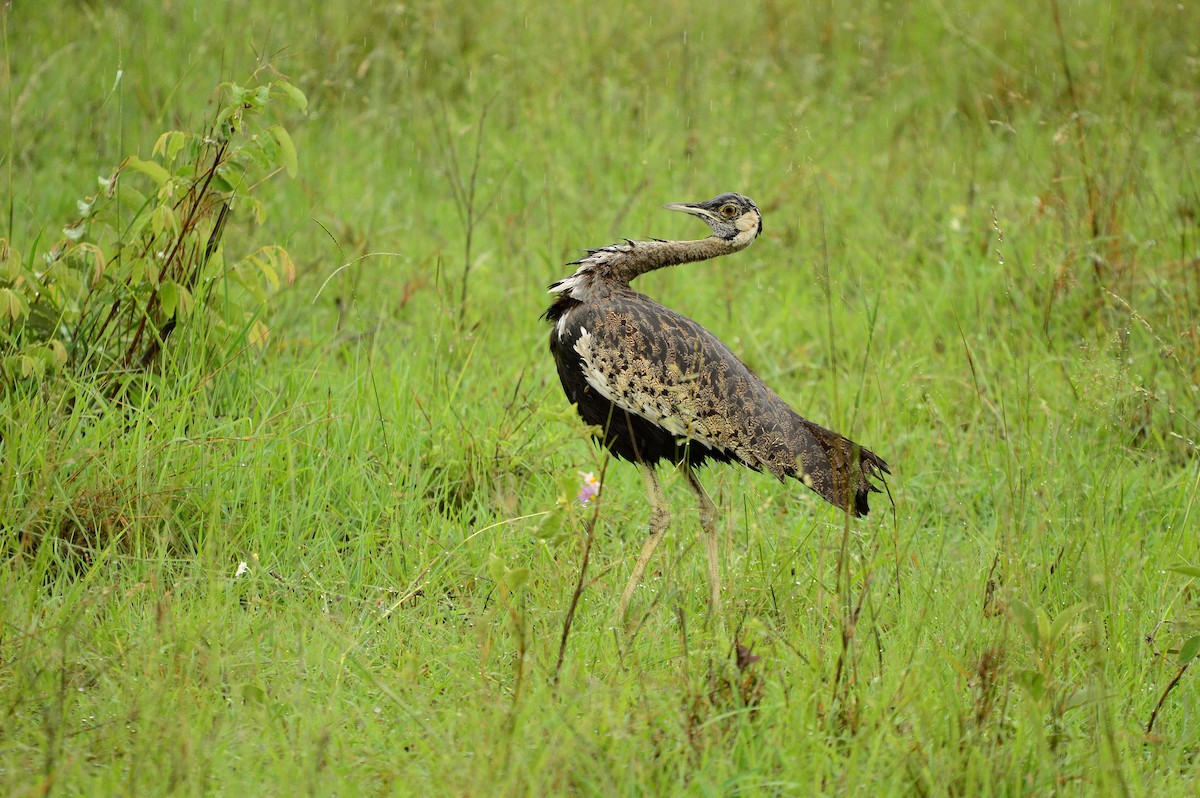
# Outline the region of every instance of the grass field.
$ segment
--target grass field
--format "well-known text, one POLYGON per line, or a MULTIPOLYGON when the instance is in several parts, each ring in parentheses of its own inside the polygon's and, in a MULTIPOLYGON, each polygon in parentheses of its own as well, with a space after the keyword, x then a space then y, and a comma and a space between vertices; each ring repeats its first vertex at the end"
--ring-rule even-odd
POLYGON ((1196 795, 1200 776, 1200 592, 1200 10, 1194 4, 1097 2, 874 4, 651 0, 641 3, 308 3, 75 0, 4 6, 0 186, 7 244, 38 264, 80 212, 76 205, 130 153, 146 159, 164 130, 202 130, 214 114, 214 87, 269 64, 307 95, 307 112, 272 108, 299 152, 298 169, 256 185, 263 222, 236 204, 222 243, 226 261, 270 243, 290 252, 296 279, 260 307, 271 336, 262 347, 211 330, 173 336, 169 358, 120 403, 69 367, 0 384, 0 793, 7 795, 1196 795), (722 510, 723 610, 709 618, 696 510, 680 476, 664 474, 676 520, 622 626, 613 616, 649 516, 636 468, 604 458, 563 398, 547 349, 546 288, 583 249, 628 237, 701 238, 704 225, 659 207, 725 191, 746 193, 764 210, 764 235, 744 254, 645 276, 637 287, 712 329, 802 414, 867 444, 892 464, 891 496, 853 523, 803 490, 739 468, 713 467, 701 475, 722 510), (603 475, 600 499, 579 506, 580 471, 603 475))

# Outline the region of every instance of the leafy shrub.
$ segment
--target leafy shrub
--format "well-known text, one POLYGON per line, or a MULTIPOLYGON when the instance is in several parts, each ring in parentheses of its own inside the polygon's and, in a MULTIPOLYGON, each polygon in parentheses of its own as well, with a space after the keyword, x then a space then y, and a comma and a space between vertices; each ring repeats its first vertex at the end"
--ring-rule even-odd
POLYGON ((130 154, 110 176, 99 178, 99 192, 78 202, 80 217, 63 229, 63 238, 40 255, 33 246, 27 257, 0 238, 0 385, 6 391, 25 381, 41 381, 57 373, 95 380, 104 396, 117 396, 133 375, 143 374, 162 362, 164 352, 184 336, 172 335, 183 325, 193 325, 189 340, 237 346, 264 344, 269 331, 258 316, 269 295, 295 276, 292 261, 282 246, 266 245, 237 260, 227 258, 221 241, 231 213, 261 221, 265 210, 253 191, 277 172, 297 173, 297 154, 290 135, 281 124, 262 121, 265 110, 281 99, 304 112, 307 102, 302 92, 273 71, 265 82, 258 71, 246 86, 227 82, 219 85, 220 106, 209 127, 199 132, 172 130, 160 135, 148 160, 130 154))

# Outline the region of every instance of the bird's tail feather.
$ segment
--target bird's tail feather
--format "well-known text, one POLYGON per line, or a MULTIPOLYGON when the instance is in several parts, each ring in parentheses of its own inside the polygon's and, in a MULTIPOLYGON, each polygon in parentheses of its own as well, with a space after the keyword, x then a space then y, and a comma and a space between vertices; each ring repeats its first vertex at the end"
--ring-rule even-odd
POLYGON ((891 473, 887 463, 875 453, 839 434, 807 420, 797 414, 793 438, 798 443, 796 457, 803 470, 798 469, 795 475, 824 499, 855 516, 863 516, 869 513, 868 496, 881 490, 873 481, 891 473))

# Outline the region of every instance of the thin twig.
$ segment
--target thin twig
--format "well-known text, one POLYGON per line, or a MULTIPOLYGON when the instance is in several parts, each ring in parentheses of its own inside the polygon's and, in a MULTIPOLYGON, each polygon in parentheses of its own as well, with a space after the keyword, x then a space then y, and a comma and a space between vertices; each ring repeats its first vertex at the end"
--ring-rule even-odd
POLYGON ((1146 728, 1146 735, 1151 734, 1158 715, 1169 694, 1178 684, 1191 663, 1190 661, 1181 666, 1175 676, 1168 684, 1161 695, 1148 721, 1146 728))
MULTIPOLYGON (((219 167, 222 163, 229 144, 226 139, 219 147, 191 206, 187 217, 181 224, 171 249, 164 258, 164 262, 159 272, 157 286, 161 286, 165 278, 170 265, 176 258, 186 239, 185 232, 193 227, 201 210, 202 202, 219 167)), ((158 297, 159 288, 156 288, 148 299, 132 341, 126 351, 125 363, 127 367, 131 364, 152 309, 158 297)))
MULTIPOLYGON (((205 247, 204 255, 191 274, 185 278, 184 288, 190 291, 194 289, 201 273, 216 251, 223 236, 224 229, 230 208, 228 202, 222 200, 218 215, 205 247)), ((140 363, 142 370, 148 368, 165 344, 167 339, 176 327, 178 320, 178 308, 175 313, 159 328, 156 338, 150 341, 140 363)))

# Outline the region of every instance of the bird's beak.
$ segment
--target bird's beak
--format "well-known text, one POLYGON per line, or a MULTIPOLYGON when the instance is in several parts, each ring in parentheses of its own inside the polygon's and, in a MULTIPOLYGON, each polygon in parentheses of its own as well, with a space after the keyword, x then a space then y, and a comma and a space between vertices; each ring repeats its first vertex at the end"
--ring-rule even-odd
POLYGON ((697 204, 669 203, 663 206, 664 209, 683 212, 703 218, 714 218, 711 212, 697 204))

